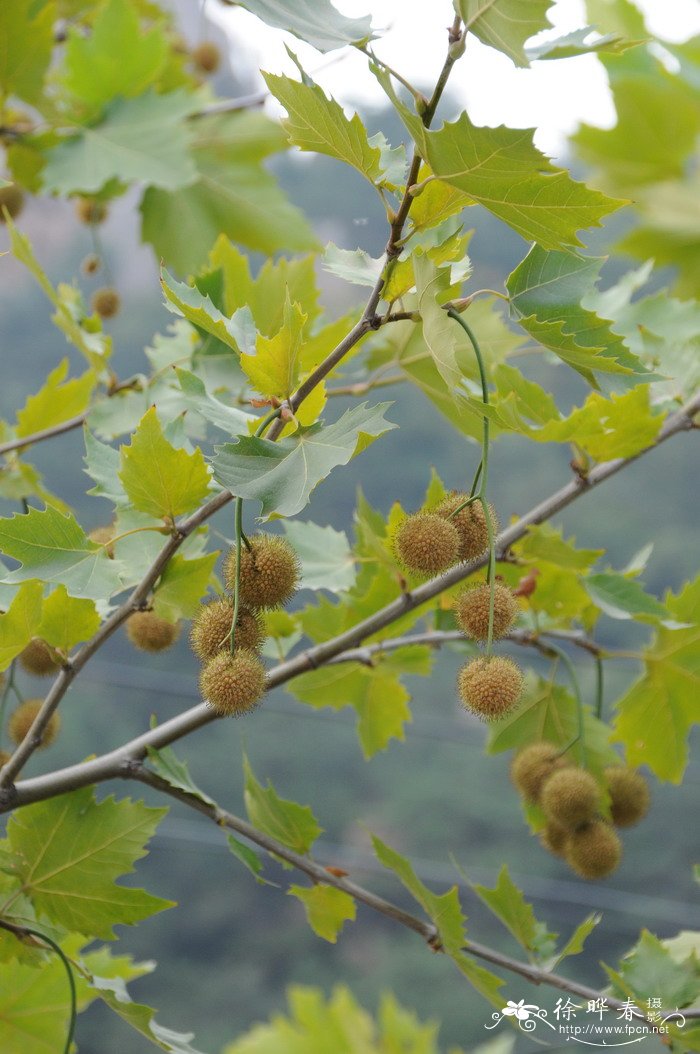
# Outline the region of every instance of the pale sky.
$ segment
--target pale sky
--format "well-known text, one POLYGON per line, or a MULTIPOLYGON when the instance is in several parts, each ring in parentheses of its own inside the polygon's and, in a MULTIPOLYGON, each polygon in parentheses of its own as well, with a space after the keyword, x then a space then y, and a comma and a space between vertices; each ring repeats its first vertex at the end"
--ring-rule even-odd
MULTIPOLYGON (((470 37, 466 53, 453 69, 449 87, 476 124, 495 125, 504 123, 512 127, 538 126, 537 145, 548 154, 557 155, 565 137, 582 121, 608 127, 615 121, 604 69, 593 55, 572 59, 540 62, 526 70, 517 69, 508 58, 470 37)), ((252 73, 258 65, 267 70, 299 76, 283 47, 286 41, 318 83, 347 108, 360 104, 384 105, 384 97, 361 55, 348 48, 346 57, 323 68, 340 51, 326 57, 291 35, 267 27, 242 8, 208 4, 207 15, 246 43, 246 57, 252 73)), ((441 68, 446 48, 446 29, 454 15, 451 0, 335 0, 335 6, 347 16, 358 17, 371 11, 374 30, 388 29, 372 44, 377 55, 418 86, 431 86, 441 68)), ((679 41, 700 33, 700 3, 696 0, 638 0, 651 31, 666 39, 679 41)), ((560 34, 586 25, 583 0, 557 0, 548 15, 560 34)), ((271 114, 283 112, 273 100, 267 104, 271 114)))

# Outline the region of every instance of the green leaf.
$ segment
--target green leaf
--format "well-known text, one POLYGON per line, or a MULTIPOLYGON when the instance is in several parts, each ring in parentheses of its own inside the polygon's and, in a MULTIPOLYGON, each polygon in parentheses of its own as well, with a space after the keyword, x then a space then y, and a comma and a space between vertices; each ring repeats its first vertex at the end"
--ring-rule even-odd
POLYGON ((612 975, 615 989, 625 995, 633 995, 644 1005, 650 993, 660 999, 664 1007, 686 1007, 700 995, 700 965, 694 953, 678 963, 659 940, 647 930, 643 930, 639 941, 631 953, 621 960, 619 971, 612 975))
POLYGON ((296 520, 283 523, 285 533, 301 562, 301 587, 314 590, 325 589, 333 593, 338 593, 351 587, 355 578, 355 564, 346 534, 328 526, 323 527, 310 521, 306 522, 296 520))
POLYGON ((244 315, 228 318, 221 313, 208 296, 202 293, 195 287, 176 281, 165 269, 161 276, 161 284, 166 300, 166 306, 173 305, 177 312, 193 325, 216 338, 236 352, 248 342, 244 325, 244 315))
POLYGON ((302 806, 295 802, 283 799, 278 796, 270 781, 265 789, 258 783, 246 756, 244 757, 245 791, 245 801, 248 817, 254 826, 299 854, 306 854, 322 831, 309 806, 302 806))
POLYGON ((155 1019, 155 1012, 152 1007, 132 1002, 123 979, 119 977, 102 977, 93 975, 91 979, 91 990, 108 1006, 134 1029, 157 1047, 171 1054, 202 1054, 192 1047, 190 1041, 194 1038, 192 1033, 185 1034, 171 1030, 159 1024, 155 1019))
POLYGON ((383 414, 391 404, 385 403, 370 408, 364 403, 346 411, 339 420, 328 426, 319 424, 299 429, 295 436, 275 442, 254 437, 240 438, 236 444, 227 444, 218 448, 213 464, 215 479, 242 498, 258 499, 262 504, 262 514, 267 516, 274 512, 286 516, 295 515, 305 507, 314 488, 334 467, 346 464, 379 436, 396 427, 384 419, 383 414))
POLYGON ((0 5, 0 95, 5 97, 15 95, 31 103, 36 102, 42 94, 44 77, 49 67, 53 46, 54 23, 56 18, 56 9, 54 3, 36 4, 35 0, 15 0, 0 5))
POLYGON ((585 258, 574 253, 548 252, 535 245, 525 258, 509 276, 506 284, 510 295, 511 315, 534 339, 556 353, 564 361, 590 379, 592 371, 645 373, 645 368, 625 347, 621 338, 612 332, 610 322, 583 307, 582 299, 593 290, 603 258, 585 258))
POLYGON ((371 835, 375 854, 382 865, 395 873, 404 886, 421 906, 435 926, 441 944, 448 955, 460 957, 465 941, 465 918, 462 913, 457 887, 454 886, 444 894, 438 895, 431 892, 418 878, 409 860, 398 853, 375 836, 371 835))
POLYGON ((590 575, 583 579, 583 584, 594 603, 609 616, 616 619, 647 618, 657 621, 669 618, 669 611, 654 597, 649 595, 638 582, 621 574, 609 572, 590 575))
POLYGON ((80 134, 66 139, 49 152, 43 175, 44 189, 57 194, 96 193, 114 178, 127 183, 137 181, 170 191, 192 184, 196 180, 197 170, 188 152, 189 136, 184 120, 198 107, 198 100, 190 93, 180 90, 163 95, 150 92, 133 99, 117 98, 105 111, 101 123, 81 129, 80 134))
POLYGON ((621 395, 611 394, 609 399, 596 392, 592 392, 582 407, 573 410, 569 416, 550 421, 538 429, 523 429, 524 433, 537 441, 573 442, 596 461, 607 461, 620 457, 632 457, 651 446, 656 440, 663 424, 663 415, 652 410, 650 400, 650 389, 648 384, 642 384, 621 395))
POLYGON ((219 553, 214 552, 192 559, 186 559, 182 554, 177 554, 170 560, 155 589, 153 604, 153 608, 158 616, 172 622, 185 618, 192 618, 198 610, 202 598, 207 591, 219 553))
POLYGON ((334 99, 328 98, 319 85, 301 83, 284 76, 262 73, 272 95, 282 104, 289 116, 281 122, 291 142, 302 150, 326 155, 347 163, 373 184, 381 184, 383 180, 381 151, 376 147, 370 145, 364 124, 356 112, 351 119, 347 118, 341 106, 334 99))
POLYGON ((190 775, 187 763, 179 759, 171 748, 166 746, 158 749, 148 746, 146 750, 151 769, 171 786, 188 794, 211 806, 216 806, 215 802, 194 783, 190 775))
POLYGON ((596 32, 593 26, 585 26, 566 34, 525 48, 525 53, 530 62, 544 60, 565 59, 582 55, 604 53, 618 53, 637 46, 640 40, 628 40, 618 34, 612 33, 601 35, 596 32))
POLYGON ((252 874, 258 883, 270 885, 271 884, 261 877, 261 873, 263 868, 262 862, 256 852, 249 846, 239 841, 231 835, 228 835, 227 840, 230 849, 234 856, 241 861, 244 865, 252 874))
POLYGON ((70 29, 65 49, 65 63, 62 81, 81 106, 99 109, 117 96, 132 98, 141 94, 155 81, 165 62, 168 46, 166 39, 159 26, 148 30, 141 26, 136 7, 127 0, 110 0, 95 17, 90 35, 86 36, 81 29, 70 29))
POLYGON ((0 613, 0 670, 6 670, 12 661, 26 646, 37 633, 41 618, 43 588, 41 583, 36 581, 27 581, 20 586, 7 611, 0 613))
POLYGON ((95 600, 102 600, 121 590, 120 566, 117 561, 109 559, 102 547, 90 541, 71 513, 63 514, 50 505, 42 511, 30 507, 29 513, 0 520, 0 551, 21 562, 21 567, 5 575, 4 581, 10 583, 19 582, 35 578, 47 583, 63 584, 70 595, 95 600))
POLYGON ((643 654, 645 671, 617 704, 614 731, 616 740, 624 743, 628 763, 633 766, 645 764, 661 779, 680 784, 688 761, 687 737, 691 728, 698 720, 697 700, 700 696, 700 578, 690 583, 676 596, 668 594, 665 605, 674 620, 694 624, 687 628, 673 629, 660 626, 651 644, 643 654))
POLYGON ((455 7, 463 19, 465 31, 474 33, 483 43, 504 53, 518 66, 527 67, 529 57, 524 48, 526 40, 551 26, 546 13, 551 6, 553 0, 467 0, 456 0, 455 7))
POLYGON ((370 16, 354 19, 342 16, 328 0, 241 0, 241 5, 268 25, 291 33, 314 46, 318 50, 325 53, 350 44, 359 43, 372 38, 370 16))
POLYGON ((342 249, 330 242, 326 248, 322 260, 322 264, 325 270, 350 283, 369 287, 373 287, 382 273, 383 263, 382 258, 373 258, 365 251, 359 248, 351 251, 342 249))
POLYGON ((602 914, 594 913, 586 917, 576 928, 568 940, 562 948, 552 959, 551 964, 547 963, 547 969, 553 969, 566 958, 570 956, 580 954, 583 950, 587 938, 602 920, 602 914))
POLYGON ((65 967, 57 955, 51 955, 38 970, 35 964, 27 965, 15 962, 0 962, 0 1020, 2 1024, 2 1054, 38 1054, 64 1050, 70 1015, 70 995, 65 967))
MULTIPOLYGON (((573 180, 566 171, 556 168, 533 144, 534 129, 515 130, 500 126, 496 128, 474 126, 464 112, 455 123, 447 123, 438 132, 420 132, 418 145, 435 176, 482 205, 526 239, 538 242, 543 249, 558 250, 566 246, 583 245, 576 234, 579 229, 600 226, 602 217, 619 208, 624 202, 606 196, 573 180)), ((408 129, 415 135, 418 128, 413 123, 408 129)))
POLYGON ((85 426, 84 430, 86 453, 84 460, 86 465, 85 472, 94 481, 95 486, 86 493, 103 497, 115 504, 123 504, 126 500, 126 495, 119 479, 119 470, 121 461, 119 452, 110 446, 100 441, 85 426))
POLYGON ((447 271, 440 272, 427 257, 417 254, 413 258, 413 264, 419 301, 419 309, 422 320, 423 338, 437 368, 447 387, 452 390, 460 389, 464 376, 458 352, 464 347, 460 326, 448 316, 438 300, 438 293, 444 292, 450 280, 447 271))
POLYGON ((60 287, 57 293, 35 256, 29 239, 14 226, 10 220, 7 225, 9 231, 12 251, 15 258, 29 270, 50 302, 57 308, 51 320, 64 335, 85 357, 91 365, 97 369, 102 369, 111 352, 111 339, 100 331, 89 330, 82 325, 82 310, 78 311, 77 306, 66 293, 75 291, 68 287, 60 287))
POLYGON ((575 547, 575 538, 565 540, 561 529, 557 529, 546 523, 536 525, 530 525, 525 536, 519 543, 519 556, 531 563, 542 560, 555 564, 560 567, 583 572, 587 571, 604 553, 605 549, 581 549, 575 547))
POLYGON ((284 400, 290 397, 297 385, 299 378, 299 361, 302 344, 302 334, 307 319, 298 304, 291 304, 288 292, 285 298, 283 322, 278 332, 270 338, 261 335, 257 337, 255 355, 242 354, 240 359, 241 367, 256 391, 265 396, 273 396, 284 400))
POLYGON ((114 924, 133 924, 173 904, 138 889, 115 884, 119 877, 132 871, 134 863, 146 853, 145 846, 167 809, 153 809, 127 799, 117 802, 112 796, 97 804, 92 788, 83 788, 50 800, 32 805, 14 813, 8 824, 8 836, 13 855, 13 868, 36 909, 61 926, 88 936, 112 940, 114 924))
MULTIPOLYGON (((419 232, 438 225, 455 214, 461 212, 463 208, 474 204, 473 200, 461 191, 440 180, 436 179, 426 183, 419 194, 413 198, 409 219, 413 230, 419 232)), ((427 180, 433 173, 424 162, 420 167, 417 184, 427 180)))
POLYGON ((288 893, 298 898, 303 904, 310 927, 318 936, 332 943, 336 943, 337 937, 346 921, 354 921, 356 916, 356 907, 354 898, 347 893, 334 887, 322 884, 317 884, 311 887, 290 886, 288 893))
POLYGON ((176 375, 188 407, 231 436, 249 434, 248 424, 256 419, 254 415, 238 407, 227 405, 209 393, 203 381, 194 374, 184 369, 176 368, 176 375))
POLYGON ((205 264, 210 250, 221 234, 265 255, 281 251, 317 249, 317 241, 304 215, 291 203, 260 162, 269 154, 284 148, 285 138, 280 128, 259 114, 245 112, 197 120, 191 154, 197 166, 197 181, 174 191, 148 187, 141 204, 143 240, 151 243, 157 256, 181 274, 197 271, 205 264))
POLYGON ((190 455, 186 450, 173 447, 164 436, 155 408, 151 407, 142 418, 130 444, 121 448, 121 470, 118 476, 133 507, 157 518, 172 520, 179 515, 197 507, 207 496, 210 480, 201 450, 197 449, 190 455))
POLYGON ((69 366, 67 357, 49 374, 46 381, 38 393, 28 397, 23 408, 17 411, 17 437, 27 436, 37 431, 52 427, 81 414, 88 408, 91 395, 98 379, 92 370, 87 371, 79 378, 75 378, 65 381, 69 366))
POLYGON ((474 886, 474 891, 511 933, 524 949, 541 957, 551 952, 556 934, 549 933, 545 925, 537 920, 532 907, 525 899, 521 890, 512 881, 505 863, 501 868, 496 885, 493 889, 478 885, 474 886))
POLYGON ((59 585, 43 603, 41 621, 37 635, 66 655, 75 644, 90 639, 100 626, 101 620, 92 599, 75 598, 68 595, 65 586, 59 585))

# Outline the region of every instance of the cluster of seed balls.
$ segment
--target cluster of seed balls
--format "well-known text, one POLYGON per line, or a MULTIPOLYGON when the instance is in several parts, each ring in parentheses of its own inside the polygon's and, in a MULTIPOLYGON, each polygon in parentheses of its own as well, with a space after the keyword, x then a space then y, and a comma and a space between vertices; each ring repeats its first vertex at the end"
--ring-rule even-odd
MULTIPOLYGON (((402 565, 409 571, 417 574, 434 575, 445 571, 456 564, 473 560, 481 556, 488 550, 489 538, 486 518, 482 504, 478 500, 459 510, 469 496, 463 493, 453 492, 429 512, 421 512, 408 516, 398 528, 394 541, 395 552, 402 565)), ((522 672, 512 660, 499 656, 482 656, 466 663, 459 672, 458 691, 464 707, 486 721, 497 720, 512 711, 518 703, 522 690, 522 672)), ((477 641, 487 641, 491 591, 487 582, 466 589, 456 598, 455 615, 458 626, 470 638, 477 641)), ((518 614, 517 602, 511 590, 497 582, 494 589, 493 639, 500 639, 508 633, 518 614)), ((496 514, 489 504, 494 533, 498 531, 496 514)))
POLYGON ((599 879, 608 876, 618 867, 622 853, 621 841, 615 829, 634 825, 645 816, 649 808, 650 794, 646 781, 638 771, 621 765, 610 766, 604 770, 604 778, 610 797, 610 822, 601 813, 602 791, 598 782, 587 770, 568 761, 556 746, 547 742, 538 742, 526 747, 516 754, 511 767, 511 778, 516 788, 526 802, 542 809, 546 822, 540 837, 543 846, 553 854, 564 858, 575 873, 587 879, 599 879))
MULTIPOLYGON (((60 668, 60 660, 46 643, 39 638, 33 638, 18 657, 21 667, 30 674, 41 677, 57 673, 60 668)), ((7 730, 10 741, 17 746, 23 742, 43 703, 43 698, 32 698, 21 702, 10 715, 7 730)), ((47 723, 37 749, 45 749, 54 742, 60 730, 60 718, 58 713, 54 712, 47 723)), ((11 756, 5 751, 0 750, 0 768, 8 761, 11 756)))
MULTIPOLYGON (((203 664, 199 682, 202 694, 211 707, 221 716, 240 716, 255 708, 265 692, 265 671, 257 653, 264 640, 263 611, 274 609, 289 602, 299 585, 300 567, 296 553, 286 540, 276 536, 261 534, 251 538, 241 549, 238 617, 233 635, 234 650, 231 654, 231 635, 233 626, 234 604, 232 596, 214 600, 201 606, 193 622, 190 637, 192 649, 203 664)), ((228 554, 224 566, 224 575, 227 587, 233 595, 236 582, 236 551, 234 547, 228 554)))

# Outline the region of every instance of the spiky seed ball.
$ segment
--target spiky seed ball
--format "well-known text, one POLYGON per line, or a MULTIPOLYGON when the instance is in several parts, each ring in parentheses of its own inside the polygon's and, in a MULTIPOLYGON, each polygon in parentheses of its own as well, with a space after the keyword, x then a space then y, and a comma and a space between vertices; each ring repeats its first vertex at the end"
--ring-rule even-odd
POLYGON ((191 51, 191 55, 192 61, 196 69, 200 72, 208 74, 216 71, 219 67, 221 60, 221 54, 217 45, 210 41, 204 41, 191 51))
POLYGON ((10 760, 11 756, 8 752, 4 750, 0 750, 0 769, 10 760))
POLYGON ((105 553, 110 559, 114 559, 114 547, 110 544, 115 535, 114 527, 105 525, 96 527, 88 533, 88 538, 95 543, 105 547, 105 553))
POLYGON ((110 287, 104 287, 94 292, 91 301, 93 310, 103 319, 111 318, 117 314, 119 310, 121 302, 120 297, 116 290, 110 287))
POLYGON ((257 656, 249 650, 239 649, 233 656, 223 649, 204 666, 200 676, 200 687, 203 696, 210 706, 221 716, 239 716, 255 708, 265 691, 265 670, 257 656))
POLYGON ((611 815, 613 823, 620 828, 634 825, 644 817, 648 811, 650 803, 650 794, 648 784, 642 775, 634 769, 622 766, 613 766, 605 769, 604 774, 608 783, 611 799, 611 815))
POLYGON ((396 554, 399 560, 407 570, 420 574, 434 575, 446 570, 457 562, 459 547, 459 535, 455 526, 444 519, 432 513, 418 513, 409 516, 402 522, 397 531, 394 542, 396 554))
MULTIPOLYGON (((468 637, 480 641, 487 640, 490 605, 490 588, 487 582, 462 592, 457 598, 455 608, 455 616, 458 626, 468 637)), ((518 614, 517 602, 511 590, 500 583, 496 583, 494 589, 493 639, 498 639, 504 636, 510 629, 518 614)))
MULTIPOLYGON (((285 604, 291 599, 299 585, 300 567, 298 556, 286 539, 271 535, 260 534, 250 539, 250 549, 244 545, 241 551, 240 600, 245 606, 254 610, 271 609, 285 604)), ((233 592, 235 588, 235 573, 236 553, 233 547, 229 552, 224 567, 224 573, 228 588, 233 592)))
POLYGON ((57 672, 59 666, 54 660, 52 653, 46 642, 39 638, 33 638, 20 654, 19 659, 20 664, 25 671, 36 676, 48 676, 57 672))
POLYGON ((522 691, 523 678, 519 667, 508 658, 491 656, 477 658, 465 664, 460 671, 458 681, 459 694, 464 706, 485 721, 493 721, 502 718, 514 709, 518 702, 522 691))
POLYGON ((620 840, 613 828, 602 820, 597 819, 580 827, 568 836, 565 849, 565 858, 570 867, 580 876, 587 879, 598 879, 606 877, 616 870, 621 859, 622 849, 620 840))
POLYGON ((520 750, 513 759, 510 771, 512 781, 518 791, 526 801, 532 804, 538 803, 544 781, 558 768, 564 767, 566 763, 560 755, 559 747, 547 742, 536 742, 520 750))
MULTIPOLYGON (((229 637, 233 620, 233 603, 229 598, 211 601, 200 608, 193 622, 190 635, 191 647, 200 660, 206 661, 212 658, 221 650, 229 648, 229 637)), ((235 649, 242 648, 251 651, 257 651, 264 638, 264 630, 260 613, 244 608, 239 611, 234 640, 235 649)))
POLYGON ((148 652, 157 652, 167 649, 177 640, 180 630, 180 623, 173 623, 159 617, 152 611, 138 611, 131 615, 127 621, 126 628, 127 635, 132 644, 140 650, 148 652))
POLYGON ((571 830, 593 819, 597 812, 600 804, 600 789, 594 777, 583 768, 570 766, 554 772, 545 780, 542 787, 540 800, 547 819, 571 830))
POLYGON ((86 276, 90 276, 96 273, 100 269, 101 261, 100 256, 94 253, 90 253, 83 258, 81 265, 82 273, 86 276))
MULTIPOLYGON (((436 515, 447 520, 455 526, 460 538, 458 557, 460 562, 470 561, 482 555, 488 548, 489 541, 487 524, 483 508, 480 502, 473 502, 454 515, 454 510, 470 497, 466 493, 454 492, 447 497, 433 510, 436 515)), ((499 526, 495 511, 489 502, 488 506, 493 526, 494 536, 498 533, 499 526)))
POLYGON ((5 209, 12 219, 16 218, 21 212, 24 206, 25 200, 25 195, 21 188, 15 184, 11 184, 10 186, 0 187, 0 222, 5 224, 5 209))
MULTIPOLYGON (((43 703, 43 699, 31 699, 24 702, 11 714, 8 724, 8 734, 13 743, 19 745, 25 738, 43 703)), ((60 728, 60 718, 57 712, 54 712, 48 722, 42 735, 38 749, 45 749, 55 741, 60 728)))
POLYGON ((569 833, 566 829, 555 823, 549 822, 540 833, 540 842, 545 849, 556 856, 564 856, 569 833))
POLYGON ((76 202, 75 210, 78 218, 81 222, 87 225, 97 225, 102 223, 107 218, 108 210, 106 203, 85 197, 87 198, 79 198, 76 202))

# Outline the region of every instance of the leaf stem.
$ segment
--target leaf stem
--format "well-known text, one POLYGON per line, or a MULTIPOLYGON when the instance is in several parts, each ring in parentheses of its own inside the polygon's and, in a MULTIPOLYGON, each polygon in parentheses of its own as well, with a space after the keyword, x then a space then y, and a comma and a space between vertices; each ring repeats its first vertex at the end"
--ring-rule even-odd
POLYGON ((595 664, 596 686, 595 697, 596 701, 595 708, 595 715, 598 720, 602 719, 602 715, 604 696, 604 672, 603 661, 600 652, 594 655, 595 664))
POLYGON ((561 755, 565 754, 568 750, 578 742, 581 744, 580 749, 582 765, 585 765, 584 709, 580 687, 576 671, 572 661, 566 652, 556 644, 547 641, 547 649, 556 654, 566 667, 571 681, 577 706, 578 724, 578 732, 572 739, 561 751, 561 755))
POLYGON ((41 931, 28 927, 13 924, 0 918, 0 928, 12 933, 19 941, 29 936, 33 936, 51 947, 61 960, 65 968, 68 979, 70 994, 70 1018, 68 1031, 64 1047, 64 1054, 70 1054, 74 1037, 77 1014, 77 997, 75 980, 71 963, 60 945, 50 937, 41 931))
POLYGON ((229 643, 231 657, 234 655, 235 645, 235 632, 239 614, 240 596, 241 559, 242 541, 242 523, 243 501, 241 497, 236 497, 235 504, 235 571, 233 617, 229 643))

